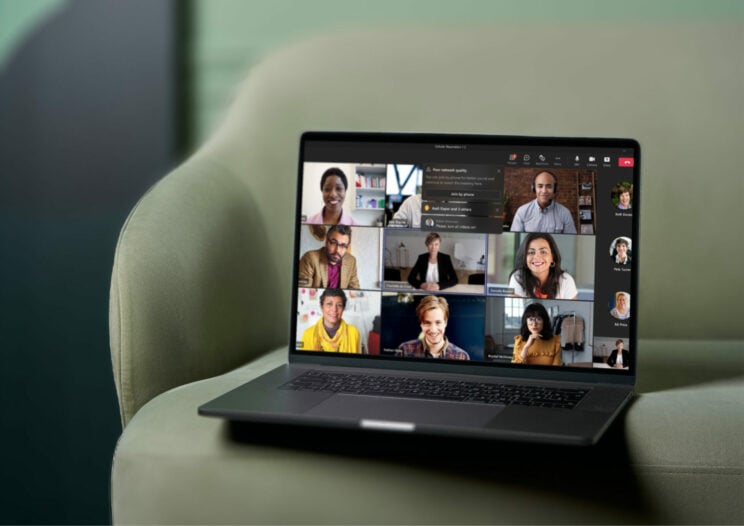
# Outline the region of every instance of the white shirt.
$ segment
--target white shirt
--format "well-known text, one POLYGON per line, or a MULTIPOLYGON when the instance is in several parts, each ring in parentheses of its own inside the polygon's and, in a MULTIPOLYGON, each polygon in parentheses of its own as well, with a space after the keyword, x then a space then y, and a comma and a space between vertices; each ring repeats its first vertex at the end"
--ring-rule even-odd
MULTIPOLYGON (((555 299, 572 299, 577 296, 578 292, 574 280, 567 272, 563 272, 559 280, 558 290, 555 299)), ((514 288, 514 294, 523 297, 529 297, 529 296, 517 281, 515 273, 509 280, 509 288, 514 288)))
POLYGON ((620 257, 618 254, 615 258, 615 263, 624 265, 629 263, 629 258, 626 253, 626 257, 624 261, 620 259, 620 257))
POLYGON ((433 263, 429 262, 428 264, 426 276, 426 282, 432 282, 437 283, 439 282, 438 265, 437 263, 433 263))
POLYGON ((421 218, 422 198, 421 194, 414 194, 405 199, 397 211, 392 218, 388 226, 395 227, 420 228, 421 222, 421 218))

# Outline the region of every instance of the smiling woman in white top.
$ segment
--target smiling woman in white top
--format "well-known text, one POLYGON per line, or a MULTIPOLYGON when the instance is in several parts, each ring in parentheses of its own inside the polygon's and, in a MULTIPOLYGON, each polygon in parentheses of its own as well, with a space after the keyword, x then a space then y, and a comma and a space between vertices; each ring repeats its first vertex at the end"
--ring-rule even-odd
POLYGON ((620 320, 627 320, 630 316, 630 295, 623 291, 619 291, 615 293, 615 306, 610 310, 610 314, 614 317, 620 320))
POLYGON ((515 260, 515 270, 510 274, 509 287, 513 289, 516 296, 544 299, 577 299, 578 293, 574 279, 566 272, 562 270, 560 253, 554 239, 550 234, 542 233, 530 233, 525 238, 518 250, 515 260))

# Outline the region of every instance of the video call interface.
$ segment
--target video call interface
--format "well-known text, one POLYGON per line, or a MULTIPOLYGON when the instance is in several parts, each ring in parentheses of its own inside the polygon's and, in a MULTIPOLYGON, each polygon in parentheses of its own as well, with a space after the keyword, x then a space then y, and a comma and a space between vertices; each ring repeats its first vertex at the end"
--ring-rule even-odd
POLYGON ((297 250, 295 352, 302 353, 339 353, 389 360, 442 360, 450 363, 479 362, 501 367, 580 368, 619 374, 633 372, 635 356, 629 340, 633 321, 632 272, 635 157, 633 149, 600 145, 427 143, 337 142, 308 140, 304 143, 297 250))

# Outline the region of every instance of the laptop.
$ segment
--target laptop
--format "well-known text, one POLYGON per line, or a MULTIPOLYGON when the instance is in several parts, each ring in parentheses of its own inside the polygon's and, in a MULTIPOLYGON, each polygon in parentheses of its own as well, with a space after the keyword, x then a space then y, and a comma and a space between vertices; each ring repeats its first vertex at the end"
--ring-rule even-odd
POLYGON ((579 445, 595 444, 633 396, 638 359, 637 334, 640 147, 633 139, 426 134, 307 132, 301 136, 298 170, 288 363, 279 367, 199 407, 199 414, 233 421, 453 437, 579 445))

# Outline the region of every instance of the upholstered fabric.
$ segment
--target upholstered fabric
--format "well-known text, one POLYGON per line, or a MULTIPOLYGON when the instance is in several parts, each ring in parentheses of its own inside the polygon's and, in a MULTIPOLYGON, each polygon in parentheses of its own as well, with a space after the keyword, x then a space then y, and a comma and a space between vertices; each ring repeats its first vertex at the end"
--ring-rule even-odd
POLYGON ((209 142, 148 192, 131 212, 118 242, 112 278, 110 313, 112 358, 124 429, 112 466, 112 502, 114 523, 364 523, 744 522, 742 431, 744 334, 737 310, 739 269, 744 251, 734 227, 741 223, 739 200, 744 191, 738 154, 744 125, 740 109, 744 83, 744 33, 738 24, 709 25, 529 26, 376 30, 318 36, 275 53, 249 74, 209 142), (299 135, 305 130, 416 131, 634 137, 642 143, 642 188, 640 300, 639 397, 599 446, 591 449, 544 448, 502 443, 469 445, 431 440, 414 442, 389 436, 321 434, 282 429, 231 428, 224 421, 196 416, 198 405, 282 361, 288 333, 292 221, 299 135))
POLYGON ((113 517, 116 524, 171 523, 425 523, 429 524, 496 523, 735 523, 744 518, 744 445, 744 359, 740 342, 695 342, 644 340, 639 346, 643 390, 622 418, 596 448, 539 447, 507 443, 472 443, 356 433, 321 432, 313 433, 282 428, 232 428, 223 420, 198 416, 194 408, 285 361, 285 347, 225 375, 174 389, 151 401, 132 419, 118 445, 112 479, 113 517), (662 372, 681 355, 693 355, 703 349, 711 364, 698 382, 692 377, 668 380, 662 372))
POLYGON ((280 343, 286 343, 287 297, 286 278, 280 279, 281 264, 271 256, 269 237, 278 237, 266 219, 258 214, 256 202, 261 199, 247 187, 244 180, 215 163, 203 159, 189 162, 153 187, 135 207, 123 228, 117 248, 111 285, 110 328, 113 366, 123 423, 127 422, 140 406, 156 395, 172 387, 224 372, 240 365, 280 343), (245 323, 257 311, 263 314, 260 324, 245 323))

